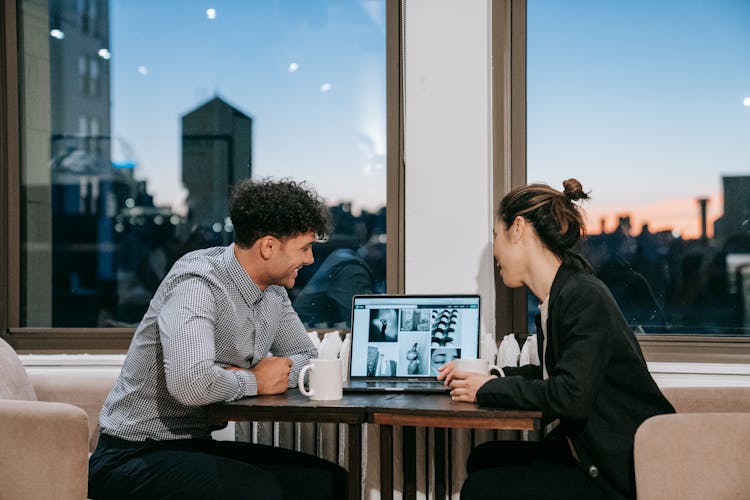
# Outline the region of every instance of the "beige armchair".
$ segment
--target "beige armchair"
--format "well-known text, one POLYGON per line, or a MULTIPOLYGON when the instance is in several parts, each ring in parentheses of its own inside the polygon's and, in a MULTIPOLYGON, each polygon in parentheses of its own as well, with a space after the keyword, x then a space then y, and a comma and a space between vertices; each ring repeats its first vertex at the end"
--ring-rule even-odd
POLYGON ((655 416, 645 421, 636 432, 634 455, 637 494, 638 500, 744 500, 750 498, 750 413, 679 413, 677 414, 655 416))
POLYGON ((116 377, 116 373, 96 372, 89 374, 28 376, 18 356, 4 340, 0 339, 0 451, 0 499, 24 500, 29 499, 85 499, 87 492, 88 456, 96 443, 98 412, 116 377))
POLYGON ((634 450, 634 460, 637 495, 639 500, 750 500, 750 412, 750 387, 683 387, 666 389, 664 393, 677 410, 676 414, 655 416, 642 423, 635 435, 634 450))

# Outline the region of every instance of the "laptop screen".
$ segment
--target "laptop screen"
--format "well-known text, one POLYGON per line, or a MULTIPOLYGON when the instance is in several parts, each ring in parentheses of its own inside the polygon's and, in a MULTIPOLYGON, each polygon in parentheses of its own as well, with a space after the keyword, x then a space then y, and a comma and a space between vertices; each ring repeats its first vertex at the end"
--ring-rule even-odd
POLYGON ((420 378, 435 378, 438 367, 456 358, 476 358, 478 354, 480 314, 480 297, 475 295, 436 296, 419 295, 361 295, 353 297, 351 358, 350 371, 351 378, 420 378))

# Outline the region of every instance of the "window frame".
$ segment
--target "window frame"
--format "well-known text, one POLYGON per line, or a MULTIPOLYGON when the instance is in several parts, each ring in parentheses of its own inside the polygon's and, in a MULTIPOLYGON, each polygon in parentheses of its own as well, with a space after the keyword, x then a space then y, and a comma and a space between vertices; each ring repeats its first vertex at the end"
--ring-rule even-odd
POLYGON ((18 64, 17 15, 15 2, 2 2, 2 21, 0 25, 0 107, 3 111, 0 115, 0 223, 5 229, 0 236, 0 334, 5 335, 11 326, 18 325, 20 306, 18 271, 14 271, 13 263, 20 263, 20 248, 15 245, 10 245, 10 241, 19 241, 19 211, 20 201, 18 196, 20 156, 19 146, 20 142, 18 64))

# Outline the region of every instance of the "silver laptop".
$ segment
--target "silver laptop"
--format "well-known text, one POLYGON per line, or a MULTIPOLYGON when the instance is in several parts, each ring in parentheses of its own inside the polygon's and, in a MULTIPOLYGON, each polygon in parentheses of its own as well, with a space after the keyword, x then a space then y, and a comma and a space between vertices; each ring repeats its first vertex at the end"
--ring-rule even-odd
POLYGON ((459 358, 477 358, 479 346, 480 300, 479 295, 358 295, 353 297, 351 348, 349 368, 349 379, 344 386, 344 392, 444 392, 449 389, 436 379, 438 368, 449 361, 459 358))

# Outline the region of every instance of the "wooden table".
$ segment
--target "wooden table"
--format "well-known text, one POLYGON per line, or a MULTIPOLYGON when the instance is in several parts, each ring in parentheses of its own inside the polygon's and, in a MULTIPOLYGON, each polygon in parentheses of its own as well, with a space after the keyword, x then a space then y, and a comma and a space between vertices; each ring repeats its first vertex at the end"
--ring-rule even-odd
MULTIPOLYGON (((403 426, 403 443, 404 485, 403 498, 407 500, 416 499, 416 427, 427 427, 436 428, 434 458, 436 471, 444 469, 444 461, 445 433, 436 431, 439 429, 539 430, 541 420, 541 411, 509 410, 481 407, 477 404, 454 402, 447 395, 435 394, 401 394, 396 397, 381 401, 378 407, 370 407, 368 413, 368 422, 380 425, 380 452, 381 500, 391 500, 393 496, 393 425, 403 426)), ((435 498, 445 498, 445 478, 440 475, 435 475, 435 498)))
POLYGON ((346 424, 348 428, 349 444, 350 449, 348 456, 349 498, 355 500, 361 498, 362 460, 362 425, 368 421, 368 408, 382 399, 392 397, 392 395, 347 395, 344 399, 335 401, 314 401, 300 394, 298 390, 292 389, 281 395, 253 397, 227 403, 214 404, 208 407, 211 419, 218 421, 259 421, 282 422, 306 422, 346 424))
MULTIPOLYGON (((313 422, 347 424, 349 432, 349 496, 352 500, 361 498, 362 436, 362 423, 372 423, 380 426, 380 445, 381 499, 389 500, 393 499, 393 425, 403 426, 404 462, 404 500, 416 498, 416 427, 479 429, 533 430, 540 429, 541 411, 506 410, 480 407, 475 404, 453 402, 446 394, 346 394, 342 400, 332 401, 312 401, 293 389, 282 395, 254 397, 228 403, 213 404, 209 408, 211 420, 225 421, 313 422)), ((435 481, 444 496, 445 486, 444 482, 435 481)), ((445 461, 442 453, 436 454, 435 461, 445 461)), ((445 464, 436 462, 436 471, 445 464)), ((444 446, 444 436, 442 444, 436 442, 436 448, 444 446)), ((437 440, 443 434, 436 433, 437 440)))

